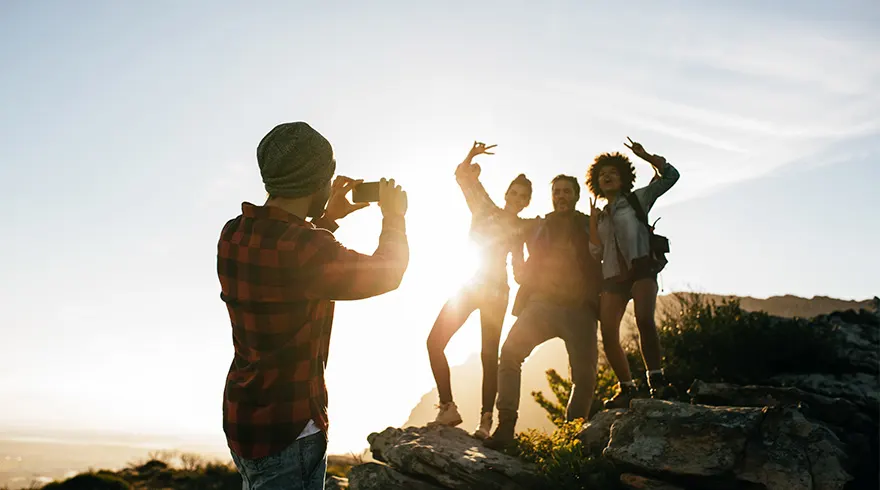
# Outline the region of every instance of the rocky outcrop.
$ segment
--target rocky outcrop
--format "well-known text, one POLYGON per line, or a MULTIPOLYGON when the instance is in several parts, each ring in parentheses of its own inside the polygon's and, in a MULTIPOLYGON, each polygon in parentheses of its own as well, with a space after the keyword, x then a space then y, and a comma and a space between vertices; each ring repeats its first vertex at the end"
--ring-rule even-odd
POLYGON ((693 403, 709 405, 752 407, 799 405, 803 413, 807 418, 825 423, 839 435, 849 433, 869 433, 876 429, 876 423, 854 403, 844 398, 827 396, 793 387, 761 386, 739 386, 727 383, 707 383, 696 379, 688 391, 693 403))
POLYGON ((600 411, 592 417, 577 436, 583 446, 585 453, 594 456, 600 456, 607 445, 609 440, 611 427, 618 418, 626 412, 625 408, 600 411))
POLYGON ((834 433, 821 426, 810 422, 794 407, 762 408, 713 407, 653 400, 634 400, 629 410, 613 424, 609 443, 603 454, 617 464, 638 474, 662 476, 664 480, 687 483, 689 487, 719 488, 736 484, 753 483, 768 489, 842 489, 852 478, 845 468, 847 457, 834 433))
MULTIPOLYGON (((502 453, 484 447, 481 442, 459 428, 440 426, 427 428, 410 427, 406 429, 388 428, 380 433, 373 433, 368 438, 374 458, 387 464, 383 469, 374 468, 367 470, 369 478, 388 482, 382 489, 417 488, 405 485, 395 486, 395 482, 415 479, 425 484, 424 488, 507 490, 526 490, 538 487, 534 469, 524 462, 502 453)), ((352 488, 356 489, 365 475, 350 477, 352 488)))
POLYGON ((772 377, 768 382, 779 386, 792 386, 808 392, 819 394, 827 397, 848 399, 867 414, 876 414, 880 405, 880 379, 876 374, 860 373, 837 374, 813 373, 811 374, 789 374, 772 377))
MULTIPOLYGON (((753 489, 826 490, 878 488, 878 418, 880 411, 880 316, 864 310, 836 313, 814 319, 817 326, 832 326, 833 337, 828 349, 835 361, 822 366, 836 366, 834 372, 780 374, 748 386, 694 380, 689 390, 691 404, 638 398, 626 409, 609 410, 596 413, 578 435, 584 458, 599 458, 602 467, 613 466, 611 475, 623 488, 642 490, 714 490, 753 489)), ((354 489, 520 489, 543 488, 534 467, 507 455, 488 449, 461 429, 445 427, 427 428, 411 427, 404 430, 389 428, 368 438, 374 458, 386 464, 365 464, 352 469, 349 486, 354 489)))
MULTIPOLYGON (((798 490, 840 490, 852 479, 845 446, 831 430, 806 418, 796 405, 775 405, 767 407, 720 407, 644 399, 633 401, 629 409, 600 412, 579 435, 586 451, 599 452, 622 472, 620 482, 624 488, 657 490, 751 488, 798 490)), ((368 437, 374 457, 385 464, 369 463, 355 467, 349 475, 350 487, 354 490, 390 489, 492 489, 519 490, 543 488, 533 468, 517 459, 489 449, 460 429, 445 427, 389 429, 368 437)))
POLYGON ((442 488, 430 483, 399 472, 385 465, 377 463, 365 463, 352 468, 349 474, 349 490, 393 490, 397 489, 420 490, 437 490, 442 488))
POLYGON ((833 351, 847 371, 875 374, 880 373, 880 350, 878 346, 880 342, 880 319, 877 314, 865 310, 857 311, 850 310, 821 316, 816 320, 832 324, 837 342, 833 351))

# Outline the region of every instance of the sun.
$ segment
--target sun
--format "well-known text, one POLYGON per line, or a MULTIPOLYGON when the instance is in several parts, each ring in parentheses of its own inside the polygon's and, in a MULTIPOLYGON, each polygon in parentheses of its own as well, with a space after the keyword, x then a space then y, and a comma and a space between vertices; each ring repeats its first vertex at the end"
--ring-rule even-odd
POLYGON ((481 264, 481 258, 478 247, 468 239, 457 240, 453 241, 445 240, 430 233, 424 236, 414 232, 411 238, 411 261, 410 268, 414 274, 409 277, 411 287, 415 287, 426 295, 447 297, 453 294, 468 282, 481 264))

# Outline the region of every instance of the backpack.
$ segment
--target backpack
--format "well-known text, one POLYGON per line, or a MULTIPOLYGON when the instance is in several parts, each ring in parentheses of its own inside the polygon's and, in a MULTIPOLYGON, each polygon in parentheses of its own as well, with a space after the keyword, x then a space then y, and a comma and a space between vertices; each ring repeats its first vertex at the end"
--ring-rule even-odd
POLYGON ((625 197, 634 211, 638 219, 645 225, 648 230, 649 236, 649 257, 650 268, 653 273, 658 273, 663 270, 668 262, 668 259, 664 256, 670 251, 668 238, 654 233, 654 226, 650 225, 647 215, 641 205, 636 195, 632 193, 626 193, 625 197))

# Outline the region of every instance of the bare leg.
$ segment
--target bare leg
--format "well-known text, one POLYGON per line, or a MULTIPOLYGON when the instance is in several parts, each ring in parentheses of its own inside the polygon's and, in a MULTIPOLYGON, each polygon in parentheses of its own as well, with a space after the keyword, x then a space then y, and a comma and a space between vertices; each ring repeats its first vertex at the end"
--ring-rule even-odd
POLYGON ((507 310, 507 298, 499 297, 484 301, 480 308, 482 335, 482 345, 481 356, 483 372, 482 387, 482 406, 481 413, 493 412, 496 398, 498 383, 498 371, 500 339, 505 315, 507 310))
POLYGON ((620 382, 626 382, 633 381, 627 357, 620 343, 620 326, 629 299, 618 294, 603 292, 601 297, 600 305, 601 328, 604 351, 609 364, 620 382))
POLYGON ((659 337, 654 317, 658 290, 657 281, 653 278, 635 281, 632 289, 635 313, 639 334, 642 355, 646 366, 649 371, 661 369, 662 358, 659 337))
POLYGON ((452 402, 452 395, 449 365, 444 351, 451 338, 463 325, 469 316, 477 308, 472 294, 468 292, 463 292, 450 300, 443 306, 432 328, 427 340, 427 347, 432 370, 438 390, 440 404, 452 402))

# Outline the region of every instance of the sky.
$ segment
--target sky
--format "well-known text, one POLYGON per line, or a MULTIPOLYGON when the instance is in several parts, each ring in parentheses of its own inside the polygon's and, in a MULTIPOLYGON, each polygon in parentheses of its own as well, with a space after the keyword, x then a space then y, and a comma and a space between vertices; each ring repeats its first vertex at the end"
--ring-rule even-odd
MULTIPOLYGON (((660 281, 665 292, 686 290, 759 297, 788 294, 864 300, 880 293, 880 193, 876 192, 880 171, 880 3, 871 1, 681 2, 542 2, 208 2, 14 1, 0 3, 0 202, 7 211, 0 247, 0 308, 5 314, 0 345, 0 426, 169 434, 224 444, 221 423, 222 388, 232 355, 231 330, 216 278, 216 243, 222 225, 240 212, 241 202, 263 203, 265 196, 255 159, 256 144, 276 123, 306 120, 332 142, 341 174, 369 180, 392 176, 408 191, 411 262, 400 289, 378 298, 338 304, 328 369, 332 452, 360 451, 368 433, 403 423, 414 405, 433 385, 424 343, 440 306, 466 279, 476 260, 467 237, 469 215, 452 173, 475 139, 498 145, 496 155, 480 158, 483 182, 499 204, 509 180, 524 171, 536 185, 526 216, 550 212, 549 180, 559 172, 582 178, 595 154, 623 150, 627 135, 670 161, 683 175, 651 212, 673 247, 660 281)), ((345 246, 370 254, 376 246, 382 216, 375 205, 341 220, 336 236, 345 246)), ((461 363, 480 348, 476 314, 446 349, 452 364, 461 363)), ((637 186, 646 184, 652 171, 637 162, 637 186)), ((585 195, 577 208, 589 210, 585 195)))

